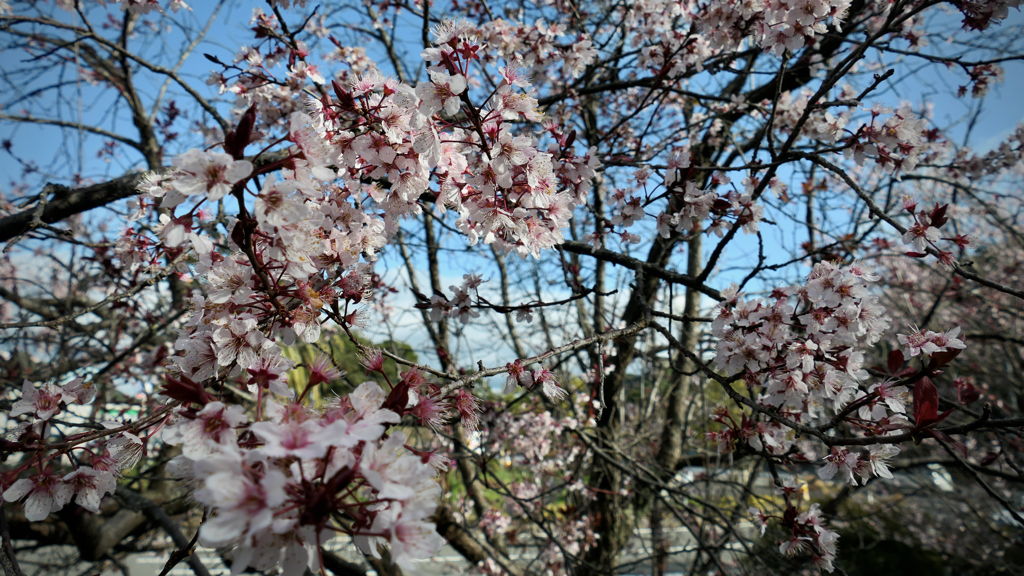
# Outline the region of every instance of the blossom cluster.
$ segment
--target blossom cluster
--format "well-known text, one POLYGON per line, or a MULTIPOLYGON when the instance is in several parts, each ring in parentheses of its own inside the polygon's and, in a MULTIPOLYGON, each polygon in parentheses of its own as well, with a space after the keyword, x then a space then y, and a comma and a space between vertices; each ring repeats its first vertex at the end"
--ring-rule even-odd
MULTIPOLYGON (((191 316, 174 347, 179 351, 172 360, 183 376, 197 382, 249 372, 254 392, 279 384, 292 363, 281 356, 276 338, 314 342, 319 338, 322 311, 332 308, 344 310, 336 320, 349 325, 358 318, 352 308, 364 298, 372 277, 371 267, 378 250, 390 241, 402 217, 421 212, 424 194, 432 194, 437 210, 455 209, 460 216, 456 225, 474 242, 480 240, 526 256, 558 243, 574 206, 585 198, 597 159, 591 154, 580 156, 564 137, 542 153, 532 136, 513 135, 507 120, 538 119, 535 99, 520 91, 530 85, 515 60, 500 70, 500 86, 481 108, 473 105, 466 96, 468 68, 478 49, 461 23, 438 28, 438 47, 423 51, 430 65, 430 80, 414 88, 369 71, 346 86, 334 82, 334 96, 310 102, 309 113, 293 111, 288 123, 288 139, 293 145, 285 159, 259 169, 242 157, 258 117, 259 106, 251 105, 235 130, 224 137, 224 153, 193 150, 174 160, 175 171, 144 186, 145 196, 183 214, 162 216, 159 234, 165 248, 178 249, 188 241, 199 255, 193 271, 205 280, 206 295, 193 295, 191 316), (282 169, 280 178, 264 175, 250 210, 246 206, 222 243, 230 251, 215 250, 210 235, 195 223, 203 205, 233 195, 241 204, 250 192, 249 183, 273 169, 282 169), (432 177, 437 183, 436 191, 429 190, 432 177)), ((476 314, 469 306, 469 286, 439 308, 464 320, 476 314)))
MULTIPOLYGON (((235 129, 224 137, 224 153, 191 151, 174 160, 175 172, 148 184, 144 191, 164 208, 186 208, 184 215, 164 215, 159 234, 166 249, 179 249, 188 241, 199 256, 192 269, 204 279, 205 295, 193 295, 191 314, 176 343, 172 361, 180 373, 171 388, 186 405, 164 434, 166 441, 188 446, 178 471, 197 482, 196 497, 213 512, 201 535, 207 544, 237 545, 236 561, 265 570, 279 563, 286 571, 297 571, 310 557, 306 549, 321 544, 332 530, 348 531, 371 553, 378 538, 388 541, 397 562, 434 553, 438 538, 429 521, 438 495, 429 464, 441 460, 428 454, 406 454, 400 431, 383 440, 385 428, 407 413, 434 427, 442 425, 449 403, 472 428, 478 405, 465 389, 444 400, 417 378, 404 379, 387 396, 367 383, 345 404, 317 413, 296 402, 279 405, 268 394, 293 398, 284 375, 294 364, 282 355, 278 340, 317 342, 324 311, 343 326, 357 323, 357 306, 369 290, 376 252, 391 240, 401 218, 421 212, 424 193, 433 193, 435 209, 458 211, 457 227, 470 237, 525 256, 561 242, 560 231, 584 197, 597 160, 591 154, 580 157, 564 138, 542 153, 532 136, 513 135, 507 120, 538 120, 535 99, 517 90, 530 86, 515 62, 500 70, 501 84, 482 107, 473 106, 466 93, 469 64, 478 49, 458 23, 440 27, 437 47, 423 51, 430 66, 430 80, 414 88, 368 71, 346 86, 333 82, 334 100, 326 95, 289 116, 287 131, 291 146, 285 159, 261 168, 241 156, 253 135, 260 108, 254 101, 235 129), (218 250, 196 219, 202 203, 219 201, 230 194, 238 200, 242 212, 218 250), (242 408, 209 399, 204 387, 221 378, 242 376, 257 396, 257 421, 250 424, 242 408), (353 526, 328 528, 332 512, 343 510, 357 521, 353 526), (263 176, 250 208, 245 204, 250 182, 263 176), (246 479, 228 489, 221 480, 229 476, 246 479), (280 178, 264 174, 280 168, 280 178)), ((446 314, 468 318, 472 282, 439 308, 446 314)), ((545 390, 561 391, 543 371, 537 372, 545 390)), ((370 355, 367 368, 380 371, 379 356, 370 355)))
POLYGON ((947 332, 937 332, 929 330, 918 330, 909 335, 899 334, 898 339, 899 343, 906 347, 907 353, 911 358, 920 354, 931 355, 943 352, 962 350, 966 348, 966 344, 959 338, 960 328, 955 327, 947 332))
MULTIPOLYGON (((163 8, 158 0, 119 0, 118 5, 121 10, 133 14, 147 14, 151 12, 163 12, 163 8)), ((70 12, 74 12, 79 4, 73 0, 56 0, 56 5, 62 9, 70 12)), ((181 10, 191 10, 188 4, 182 0, 170 0, 166 5, 174 12, 181 10)), ((106 5, 108 0, 96 0, 97 4, 106 5)), ((112 4, 115 0, 110 0, 112 4)))
POLYGON ((913 217, 913 223, 903 235, 902 240, 904 244, 912 247, 913 251, 905 253, 906 255, 919 258, 925 256, 929 250, 937 254, 939 262, 945 266, 952 267, 957 263, 953 253, 940 248, 938 244, 939 240, 945 240, 954 244, 961 249, 966 248, 970 243, 968 236, 961 234, 956 234, 951 237, 941 237, 940 229, 948 222, 947 212, 950 205, 936 203, 931 210, 922 209, 918 210, 916 201, 910 197, 904 197, 903 202, 903 209, 913 217))
POLYGON ((946 170, 949 175, 955 178, 975 179, 999 173, 1019 164, 1024 154, 1024 125, 1018 125, 1012 134, 992 150, 983 154, 973 154, 968 157, 968 150, 958 151, 958 155, 946 170))
MULTIPOLYGON (((714 364, 729 376, 740 376, 750 390, 759 393, 756 401, 803 425, 826 416, 826 412, 841 414, 866 434, 885 435, 895 430, 912 428, 906 415, 910 389, 893 379, 865 385, 869 375, 863 366, 864 354, 858 347, 877 343, 890 321, 867 286, 878 277, 861 265, 843 267, 825 262, 816 264, 805 286, 775 289, 770 297, 775 302, 742 299, 733 291, 721 305, 713 324, 713 333, 720 338, 714 364)), ((713 419, 725 428, 708 434, 709 440, 717 443, 719 452, 732 452, 739 442, 756 451, 784 455, 793 445, 788 428, 776 421, 760 422, 743 415, 739 422, 724 410, 717 410, 713 419)), ((839 473, 850 483, 870 476, 891 477, 884 462, 899 452, 894 446, 874 445, 866 456, 844 448, 833 448, 819 474, 827 480, 839 473)), ((929 331, 897 336, 900 343, 907 348, 906 357, 961 351, 966 345, 957 338, 959 327, 943 333, 929 331)), ((933 418, 914 412, 918 420, 933 418)), ((915 389, 915 399, 923 394, 915 389)))
MULTIPOLYGON (((46 444, 51 435, 51 420, 74 404, 83 405, 91 403, 97 394, 95 388, 77 378, 62 386, 46 383, 37 388, 32 382, 24 381, 21 399, 13 403, 8 416, 12 419, 26 414, 29 418, 17 428, 14 445, 35 455, 32 459, 0 476, 0 486, 3 490, 3 499, 9 502, 24 500, 24 514, 29 521, 42 521, 51 513, 59 511, 72 499, 81 507, 93 513, 97 513, 103 496, 114 491, 122 470, 134 466, 143 453, 143 441, 120 423, 111 421, 103 422, 103 428, 116 430, 88 445, 79 445, 68 451, 50 450, 46 444), (28 477, 17 478, 32 467, 37 472, 28 477), (65 458, 71 469, 64 469, 65 458)), ((82 433, 66 437, 69 442, 87 435, 82 433)))
POLYGON ((873 158, 877 164, 890 170, 895 174, 914 170, 929 147, 929 139, 934 138, 934 134, 926 130, 927 122, 916 115, 908 103, 895 110, 877 104, 870 109, 871 122, 862 126, 848 142, 844 152, 845 156, 862 165, 867 158, 873 158), (880 124, 878 118, 885 114, 893 114, 880 124))
POLYGON ((552 400, 558 400, 566 396, 567 392, 558 385, 553 374, 546 368, 542 367, 532 371, 523 366, 521 360, 517 359, 506 365, 507 372, 504 393, 509 394, 515 391, 518 386, 530 390, 539 385, 543 394, 552 400))
MULTIPOLYGON (((502 410, 487 422, 486 433, 482 435, 482 452, 496 456, 496 460, 513 471, 513 480, 504 487, 510 500, 504 508, 490 510, 480 520, 480 526, 491 536, 508 535, 521 541, 531 536, 523 521, 533 515, 543 515, 547 502, 561 494, 582 491, 587 489, 578 472, 589 453, 582 444, 573 441, 572 432, 580 427, 580 421, 570 416, 557 416, 546 410, 540 411, 529 407, 522 411, 502 410), (515 474, 517 470, 529 471, 526 475, 515 474)), ((567 560, 597 544, 592 518, 579 511, 549 519, 549 529, 565 535, 556 543, 544 533, 532 534, 541 549, 537 562, 549 574, 558 574, 567 560)), ((498 566, 486 563, 480 567, 486 574, 504 574, 498 566)), ((578 411, 584 411, 587 398, 579 395, 575 399, 578 411)), ((541 403, 534 399, 535 406, 541 403)))
POLYGON ((461 286, 449 286, 453 295, 450 299, 441 294, 435 293, 427 302, 425 296, 419 295, 423 301, 416 306, 430 309, 429 315, 432 321, 438 321, 445 317, 458 318, 462 324, 468 323, 470 319, 479 317, 479 313, 474 308, 473 295, 477 293, 477 288, 484 282, 479 275, 470 273, 465 275, 461 286))
POLYGON ((788 51, 796 51, 812 43, 829 29, 826 23, 830 22, 838 30, 850 4, 850 0, 745 0, 741 2, 718 0, 707 4, 695 16, 704 34, 708 36, 712 47, 718 49, 735 48, 747 35, 744 30, 753 30, 753 41, 765 50, 779 56, 788 51))
POLYGON ((315 549, 340 532, 350 534, 365 553, 379 557, 378 543, 389 545, 394 562, 410 571, 414 559, 434 556, 443 543, 429 519, 436 509, 441 488, 433 478, 447 462, 433 454, 413 449, 403 431, 387 429, 401 421, 401 415, 413 412, 418 399, 410 387, 417 377, 410 375, 387 394, 374 382, 363 383, 349 395, 317 410, 295 401, 281 403, 269 397, 253 423, 242 407, 217 401, 198 385, 186 380, 171 380, 164 392, 184 402, 163 432, 163 441, 182 446, 182 454, 171 463, 172 474, 195 485, 195 498, 209 509, 210 515, 199 535, 204 546, 235 546, 233 572, 248 567, 263 571, 280 566, 283 574, 301 574, 316 561, 315 549), (333 518, 341 512, 352 522, 338 526, 333 518))
MULTIPOLYGON (((664 193, 668 200, 659 213, 650 215, 644 209, 652 201, 624 189, 616 189, 608 201, 613 214, 608 223, 622 229, 620 235, 625 243, 640 243, 640 236, 628 232, 628 228, 650 216, 655 221, 658 234, 667 239, 675 232, 683 235, 702 230, 720 237, 734 227, 740 227, 745 234, 755 234, 763 217, 763 207, 756 202, 753 196, 754 189, 759 182, 755 176, 743 180, 743 193, 728 187, 733 182, 726 174, 714 173, 704 188, 699 188, 695 181, 689 146, 682 146, 671 151, 661 179, 664 193), (725 192, 716 192, 721 187, 725 192)), ((644 190, 651 173, 644 165, 634 173, 633 178, 637 185, 636 190, 644 190)), ((602 233, 586 235, 585 240, 598 247, 602 233)), ((773 178, 769 186, 777 190, 784 186, 773 178)))
POLYGON ((822 415, 824 408, 837 412, 850 401, 862 395, 858 385, 869 376, 863 367, 864 353, 857 347, 876 343, 890 323, 884 309, 868 289, 868 283, 879 278, 862 265, 841 266, 830 262, 818 262, 814 267, 805 285, 775 289, 768 299, 746 300, 732 288, 724 294, 728 297, 720 306, 712 326, 713 334, 719 338, 714 364, 728 376, 741 375, 749 388, 761 392, 759 402, 779 409, 800 423, 822 415))
POLYGON ((454 24, 460 36, 474 39, 474 45, 487 47, 487 51, 481 50, 478 56, 484 63, 495 64, 503 60, 518 62, 537 83, 544 84, 560 78, 578 78, 588 66, 595 62, 598 52, 591 40, 585 36, 568 36, 565 24, 538 19, 532 24, 524 24, 499 18, 494 18, 478 24, 462 20, 454 24))
MULTIPOLYGON (((296 401, 278 405, 269 395, 294 398, 285 376, 294 363, 282 355, 278 340, 317 342, 323 312, 342 325, 355 325, 358 305, 369 291, 376 252, 391 240, 401 218, 419 213, 431 199, 436 210, 458 212, 457 226, 473 244, 479 240, 525 256, 562 242, 561 230, 586 196, 597 162, 593 152, 578 156, 569 136, 557 134, 547 151, 539 150, 534 136, 513 134, 511 120, 540 120, 518 59, 501 69, 498 89, 479 108, 467 96, 469 66, 478 49, 462 23, 438 28, 438 46, 424 51, 431 79, 413 88, 369 69, 346 85, 333 81, 333 95, 309 102, 308 112, 293 111, 287 121, 288 157, 260 168, 243 156, 263 106, 253 97, 236 130, 224 136, 224 153, 191 151, 174 160, 175 172, 145 186, 146 196, 184 214, 163 216, 159 234, 165 248, 177 250, 190 243, 198 255, 192 270, 204 280, 205 295, 193 295, 191 315, 177 341, 173 363, 179 371, 168 393, 187 403, 164 433, 165 441, 187 447, 176 465, 179 474, 196 482, 196 498, 212 512, 201 533, 205 544, 236 546, 236 562, 263 570, 279 565, 287 572, 298 571, 313 557, 307 552, 339 530, 353 535, 367 553, 375 553, 377 540, 387 541, 398 564, 435 553, 440 541, 429 520, 439 494, 430 465, 445 461, 434 454, 410 452, 400 431, 384 439, 385 428, 407 414, 436 429, 451 408, 469 430, 476 426, 478 405, 470 392, 460 389, 449 398, 437 398, 437 389, 409 376, 386 395, 372 384, 363 384, 348 402, 314 412, 296 401), (230 196, 237 198, 242 213, 216 250, 210 232, 195 224, 202 204, 230 196), (257 420, 251 423, 242 408, 211 399, 205 391, 210 382, 241 376, 257 396, 257 420), (331 526, 332 514, 343 511, 356 522, 346 527, 331 526), (229 487, 223 480, 229 477, 245 479, 229 487), (248 184, 262 177, 257 193, 248 184), (278 168, 281 176, 264 175, 278 168), (245 197, 254 194, 250 210, 245 197)), ((470 276, 451 299, 433 300, 431 314, 468 319, 476 314, 471 297, 481 279, 470 276)), ((529 374, 551 396, 565 394, 543 368, 529 374)), ((382 371, 379 353, 366 357, 367 369, 382 371)))
MULTIPOLYGON (((853 86, 846 84, 837 95, 838 102, 844 102, 845 110, 811 109, 800 135, 837 146, 834 151, 841 151, 846 159, 863 166, 869 159, 896 176, 912 171, 923 161, 944 148, 938 130, 928 128, 927 120, 920 117, 907 102, 895 109, 877 103, 867 110, 867 120, 858 124, 854 115, 858 111, 857 93, 853 86)), ((787 92, 781 95, 774 107, 773 125, 783 133, 792 133, 806 112, 814 92, 805 89, 798 92, 787 92)))
MULTIPOLYGON (((803 285, 774 289, 768 299, 744 299, 734 287, 724 293, 726 300, 719 305, 711 330, 719 338, 714 363, 727 376, 741 378, 760 405, 776 411, 793 422, 806 425, 835 413, 868 436, 884 436, 901 429, 924 430, 926 434, 943 437, 941 432, 928 429, 948 415, 937 414, 937 391, 927 376, 915 378, 913 424, 906 418, 910 390, 898 380, 889 379, 867 385, 869 374, 864 367, 864 352, 859 348, 879 342, 891 322, 868 286, 879 277, 862 264, 843 266, 829 262, 818 262, 803 285)), ((790 429, 775 419, 760 421, 743 414, 738 421, 722 407, 713 417, 724 429, 707 433, 709 440, 717 443, 719 453, 731 452, 743 444, 755 451, 779 455, 789 453, 794 446, 790 429)), ((883 443, 871 445, 866 453, 839 446, 832 447, 817 475, 828 481, 837 476, 854 485, 873 477, 893 478, 887 462, 901 452, 897 446, 883 443)), ((958 337, 959 327, 946 332, 918 331, 896 337, 906 352, 894 351, 889 370, 896 376, 914 376, 914 369, 899 370, 905 356, 931 355, 931 366, 941 366, 966 346, 958 337)), ((795 512, 784 517, 793 530, 793 538, 781 545, 783 553, 796 553, 809 546, 822 567, 830 570, 836 538, 819 530, 816 508, 797 516, 795 512)))
POLYGON ((989 27, 993 23, 1007 18, 1009 14, 1009 8, 1020 8, 1023 0, 969 0, 955 3, 956 7, 960 10, 964 17, 963 22, 963 27, 978 30, 983 30, 989 27))
POLYGON ((819 504, 812 504, 809 509, 800 512, 793 503, 793 498, 802 488, 793 477, 787 477, 778 490, 785 500, 785 510, 781 516, 767 515, 758 508, 752 507, 747 509, 763 537, 771 519, 781 523, 782 528, 789 531, 789 537, 779 543, 779 551, 788 556, 811 555, 813 563, 818 567, 830 573, 834 571, 834 561, 837 551, 838 534, 826 526, 819 504))

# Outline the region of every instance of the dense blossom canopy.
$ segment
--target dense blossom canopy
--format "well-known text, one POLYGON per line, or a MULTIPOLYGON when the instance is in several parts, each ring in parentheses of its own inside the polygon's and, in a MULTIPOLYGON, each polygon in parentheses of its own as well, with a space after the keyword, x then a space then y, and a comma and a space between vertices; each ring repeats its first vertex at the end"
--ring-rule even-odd
POLYGON ((1024 524, 1021 397, 1021 175, 1024 128, 977 153, 966 146, 986 96, 1024 52, 1017 0, 936 2, 839 0, 324 2, 272 0, 254 9, 238 53, 207 45, 205 87, 185 65, 228 2, 203 8, 177 0, 74 1, 0 3, 5 52, 46 64, 42 72, 4 63, 3 127, 56 126, 78 136, 71 187, 41 183, 56 177, 14 132, 3 147, 23 168, 22 181, 3 201, 2 372, 7 430, 3 444, 4 570, 21 574, 6 519, 11 512, 14 540, 77 544, 82 561, 116 561, 113 544, 152 521, 175 542, 167 566, 186 560, 199 576, 208 570, 192 547, 215 548, 232 571, 363 573, 331 548, 344 538, 378 574, 417 573, 449 542, 474 574, 610 574, 647 561, 659 575, 684 562, 691 573, 857 572, 864 565, 838 550, 848 539, 909 542, 981 571, 1001 569, 1024 524), (898 97, 919 68, 965 83, 944 97, 970 100, 968 127, 947 125, 927 106, 898 97), (937 497, 920 504, 920 468, 936 473, 956 468, 965 499, 940 512, 937 497), (95 162, 137 163, 143 172, 89 179, 83 158, 86 133, 103 141, 95 162), (995 535, 973 551, 956 550, 957 505, 974 511, 972 529, 995 535), (891 536, 883 517, 890 510, 940 519, 891 536), (415 318, 417 355, 397 352, 395 317, 415 318), (111 542, 119 507, 141 510, 137 523, 111 542), (134 46, 173 38, 184 46, 175 57, 134 46), (184 536, 167 511, 191 523, 184 536), (82 109, 93 98, 111 110, 82 109), (108 208, 111 224, 90 211, 108 208))

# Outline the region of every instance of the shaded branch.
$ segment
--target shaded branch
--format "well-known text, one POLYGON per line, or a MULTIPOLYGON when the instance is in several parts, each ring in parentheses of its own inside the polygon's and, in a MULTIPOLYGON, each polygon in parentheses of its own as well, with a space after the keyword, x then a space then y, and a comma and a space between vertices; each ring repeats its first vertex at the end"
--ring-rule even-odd
MULTIPOLYGON (((129 508, 139 511, 148 519, 159 526, 169 535, 176 546, 181 550, 189 549, 190 541, 181 532, 175 523, 162 507, 145 497, 123 486, 118 486, 115 493, 129 508)), ((196 576, 210 576, 209 572, 204 565, 197 554, 190 554, 186 560, 196 576)))
POLYGON ((613 251, 601 248, 595 248, 588 244, 576 241, 567 241, 559 246, 566 251, 595 258, 635 270, 639 267, 643 269, 645 274, 673 283, 691 287, 718 301, 725 300, 720 292, 703 284, 691 276, 668 270, 656 265, 613 251))

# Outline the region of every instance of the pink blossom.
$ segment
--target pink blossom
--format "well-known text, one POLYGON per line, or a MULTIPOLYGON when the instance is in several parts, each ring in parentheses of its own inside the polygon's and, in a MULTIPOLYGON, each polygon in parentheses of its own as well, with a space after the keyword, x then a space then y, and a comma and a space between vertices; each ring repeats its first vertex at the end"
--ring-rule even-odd
POLYGON ((218 401, 208 402, 199 413, 181 412, 175 421, 163 430, 163 440, 171 444, 183 446, 183 455, 194 460, 213 457, 225 448, 234 448, 237 443, 237 428, 245 424, 248 420, 243 407, 236 405, 227 405, 218 401))
POLYGON ((210 201, 218 201, 230 192, 233 185, 249 176, 253 170, 253 164, 246 160, 235 160, 228 153, 208 152, 192 149, 174 159, 171 163, 179 170, 173 181, 173 187, 184 195, 196 195, 205 194, 210 201))
POLYGON ((273 509, 283 503, 286 498, 284 490, 286 478, 279 470, 269 470, 263 478, 257 479, 246 473, 235 473, 228 471, 214 473, 205 479, 203 486, 195 495, 196 499, 212 508, 214 512, 201 527, 201 535, 204 541, 213 544, 222 544, 231 542, 243 534, 252 535, 270 526, 273 519, 273 509))
POLYGON ((309 366, 310 374, 310 386, 326 382, 332 382, 340 379, 345 376, 346 372, 336 367, 332 359, 328 356, 322 354, 317 356, 309 366))
POLYGON ((24 380, 22 388, 22 398, 13 404, 9 416, 14 417, 24 414, 32 414, 37 418, 45 421, 60 411, 60 404, 63 399, 63 389, 55 385, 43 383, 38 389, 28 380, 24 380))
POLYGON ((72 486, 64 483, 60 477, 54 474, 51 467, 47 466, 44 471, 29 478, 23 478, 18 480, 2 494, 5 501, 14 502, 28 496, 24 504, 25 518, 31 522, 43 521, 51 512, 59 511, 70 499, 74 492, 72 486))
POLYGON ((506 383, 504 393, 509 394, 513 392, 518 385, 521 385, 528 390, 532 388, 534 384, 533 373, 522 366, 521 361, 517 359, 513 362, 506 365, 507 372, 506 383))
POLYGON ((459 94, 465 91, 467 86, 465 77, 460 74, 450 75, 446 72, 436 71, 430 71, 430 81, 419 84, 416 88, 416 94, 421 100, 419 109, 420 113, 426 116, 430 116, 443 109, 446 113, 453 116, 458 113, 460 106, 459 94))
POLYGON ((66 402, 72 402, 84 405, 91 403, 95 398, 97 393, 96 389, 91 382, 87 384, 80 378, 75 378, 63 386, 62 394, 62 399, 66 402))
POLYGON ((87 466, 83 466, 63 477, 63 481, 76 495, 76 503, 83 508, 94 513, 98 513, 100 501, 105 494, 113 493, 116 487, 116 479, 112 472, 98 470, 87 466))
POLYGON ((841 474, 846 481, 851 484, 856 486, 858 482, 854 474, 867 478, 865 462, 860 461, 859 456, 845 448, 833 448, 831 453, 825 457, 827 464, 818 471, 819 477, 824 480, 829 480, 836 475, 837 472, 841 474))
POLYGON ((294 366, 294 361, 283 356, 278 346, 271 346, 261 350, 257 359, 246 371, 251 375, 247 383, 251 392, 255 392, 259 389, 267 389, 278 395, 290 398, 296 393, 288 386, 286 372, 294 366))
POLYGON ((869 457, 869 461, 872 472, 879 477, 891 479, 893 478, 892 472, 888 468, 888 460, 900 453, 900 447, 888 444, 871 445, 869 457))

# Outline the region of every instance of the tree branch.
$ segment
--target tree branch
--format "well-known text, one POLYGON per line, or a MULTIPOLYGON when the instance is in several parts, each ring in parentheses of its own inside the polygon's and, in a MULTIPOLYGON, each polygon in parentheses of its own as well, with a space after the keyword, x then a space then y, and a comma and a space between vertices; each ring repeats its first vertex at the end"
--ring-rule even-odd
MULTIPOLYGON (((148 519, 162 528, 171 538, 174 543, 179 549, 184 550, 189 547, 190 542, 181 532, 175 523, 162 507, 145 497, 123 486, 118 486, 115 495, 123 501, 127 507, 139 511, 148 519)), ((187 562, 197 576, 210 576, 209 572, 204 565, 197 554, 192 554, 188 556, 187 562)))

